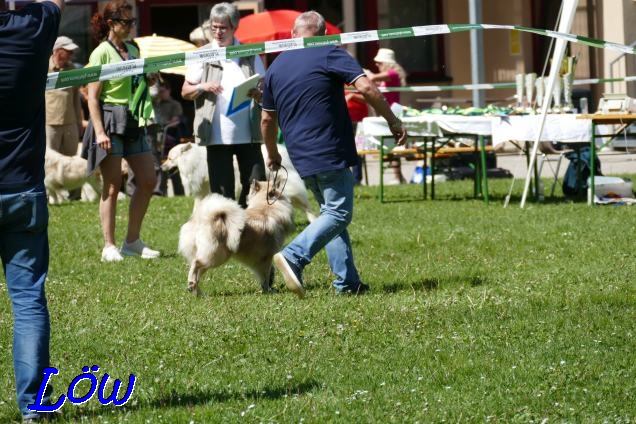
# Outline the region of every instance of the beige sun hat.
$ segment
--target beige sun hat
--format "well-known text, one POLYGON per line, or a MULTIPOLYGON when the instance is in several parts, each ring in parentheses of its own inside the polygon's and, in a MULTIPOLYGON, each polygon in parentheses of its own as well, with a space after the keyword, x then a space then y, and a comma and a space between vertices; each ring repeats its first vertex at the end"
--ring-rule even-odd
POLYGON ((189 36, 190 41, 198 46, 201 46, 208 43, 213 39, 213 35, 211 31, 211 26, 209 20, 192 31, 189 36))
POLYGON ((380 48, 377 53, 374 59, 372 59, 376 62, 381 63, 386 63, 395 64, 396 62, 395 57, 395 53, 392 49, 384 48, 380 48))

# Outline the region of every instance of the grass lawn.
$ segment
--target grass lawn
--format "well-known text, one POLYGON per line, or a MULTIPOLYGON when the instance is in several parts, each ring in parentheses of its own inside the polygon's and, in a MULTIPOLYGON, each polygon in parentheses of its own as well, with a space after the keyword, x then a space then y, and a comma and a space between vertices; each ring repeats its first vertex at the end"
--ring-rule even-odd
MULTIPOLYGON (((188 198, 153 198, 143 231, 145 241, 165 254, 159 261, 127 258, 122 264, 100 263, 102 241, 96 204, 72 203, 50 208, 51 263, 47 290, 52 321, 52 364, 60 373, 51 379, 56 400, 85 366, 99 365, 98 381, 105 372, 127 384, 130 373, 137 377, 134 393, 123 407, 103 406, 96 397, 82 405, 64 404, 61 422, 155 423, 298 422, 312 423, 551 422, 593 422, 626 423, 636 421, 636 310, 635 207, 593 207, 560 199, 518 208, 523 182, 517 180, 509 208, 501 207, 511 180, 490 180, 491 205, 471 198, 472 182, 452 182, 436 185, 438 200, 383 203, 376 201, 377 187, 356 187, 356 209, 350 231, 359 270, 373 292, 361 297, 334 296, 324 251, 304 272, 309 297, 301 301, 286 291, 278 274, 279 294, 264 295, 248 271, 236 262, 205 274, 202 285, 205 296, 197 299, 185 291, 187 266, 176 252, 179 226, 187 220, 193 201, 188 198)), ((0 423, 18 421, 11 358, 11 313, 4 279, 0 282, 0 423)), ((418 186, 388 187, 387 196, 394 199, 417 196, 418 186)), ((117 239, 123 238, 127 201, 119 203, 117 239)), ((88 392, 88 382, 78 384, 77 397, 88 392)), ((303 215, 296 215, 299 230, 307 223, 303 215)))

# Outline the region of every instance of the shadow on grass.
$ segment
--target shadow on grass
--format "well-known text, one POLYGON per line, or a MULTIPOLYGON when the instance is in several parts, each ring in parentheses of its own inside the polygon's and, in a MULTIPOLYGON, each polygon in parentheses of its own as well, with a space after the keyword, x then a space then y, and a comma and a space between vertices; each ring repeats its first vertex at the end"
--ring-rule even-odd
POLYGON ((399 283, 387 283, 382 286, 379 290, 388 293, 395 293, 403 291, 414 291, 418 292, 429 291, 437 289, 440 283, 438 279, 434 278, 424 279, 425 280, 418 281, 399 283))
MULTIPOLYGON (((531 193, 527 198, 527 204, 559 204, 582 203, 586 202, 586 199, 571 197, 566 197, 557 195, 553 196, 546 196, 542 202, 537 201, 531 193)), ((484 202, 484 198, 480 196, 476 197, 469 195, 465 196, 452 194, 441 194, 436 196, 435 201, 449 201, 454 202, 477 201, 484 202)), ((506 195, 496 194, 491 194, 489 197, 489 204, 503 204, 506 198, 506 195)), ((521 202, 521 195, 511 195, 508 202, 510 206, 517 205, 521 202)))
POLYGON ((476 287, 484 285, 487 283, 487 279, 483 277, 479 276, 470 276, 472 277, 467 277, 468 283, 469 283, 471 287, 476 287))
MULTIPOLYGON (((587 201, 587 197, 566 196, 558 194, 553 195, 555 196, 546 195, 543 201, 539 202, 535 197, 533 193, 529 193, 527 197, 527 202, 531 204, 561 204, 578 203, 582 203, 587 201)), ((509 203, 512 204, 521 202, 522 196, 520 195, 514 194, 510 196, 509 203)), ((506 196, 492 195, 488 198, 492 201, 499 201, 503 202, 506 196)))
POLYGON ((212 282, 209 287, 205 285, 198 285, 202 293, 198 296, 191 292, 184 285, 184 291, 190 298, 202 300, 209 298, 231 298, 249 296, 273 296, 288 293, 283 283, 275 282, 271 292, 263 292, 259 283, 255 281, 253 283, 253 287, 249 287, 248 284, 244 285, 233 285, 230 289, 214 287, 212 282))
POLYGON ((322 386, 317 381, 311 380, 302 383, 270 388, 266 388, 261 390, 251 390, 244 392, 226 392, 228 391, 216 392, 202 391, 190 393, 176 393, 172 392, 153 400, 144 406, 155 408, 175 407, 203 405, 211 401, 220 403, 235 400, 239 400, 250 399, 257 400, 261 399, 274 400, 289 396, 306 394, 322 386))
MULTIPOLYGON (((395 203, 406 203, 419 202, 423 202, 427 200, 428 199, 418 198, 387 198, 385 197, 382 203, 384 204, 395 203)), ((379 198, 378 201, 379 203, 379 198)))
POLYGON ((127 405, 120 407, 110 407, 97 410, 79 410, 69 415, 65 414, 60 418, 61 422, 79 422, 83 420, 108 415, 123 415, 127 413, 145 409, 160 409, 201 406, 212 402, 221 403, 230 401, 250 399, 255 401, 263 399, 276 400, 288 396, 308 394, 323 385, 314 380, 310 380, 301 383, 264 389, 235 392, 199 390, 195 388, 191 392, 181 393, 172 391, 147 401, 141 401, 134 405, 127 405))
MULTIPOLYGON (((423 280, 410 282, 398 283, 386 283, 378 290, 385 293, 396 293, 405 291, 414 292, 429 292, 438 288, 442 282, 437 278, 428 278, 423 280)), ((476 287, 484 285, 488 283, 488 281, 485 277, 479 276, 466 276, 458 279, 456 282, 463 284, 467 284, 472 287, 476 287)))

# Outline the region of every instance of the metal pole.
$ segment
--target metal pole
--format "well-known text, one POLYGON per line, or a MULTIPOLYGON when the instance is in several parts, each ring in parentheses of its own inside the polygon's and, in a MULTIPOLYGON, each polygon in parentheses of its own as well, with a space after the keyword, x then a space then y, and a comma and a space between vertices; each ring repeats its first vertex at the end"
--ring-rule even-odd
MULTIPOLYGON (((356 31, 356 13, 355 0, 343 0, 342 3, 343 25, 344 32, 352 32, 356 31)), ((349 44, 345 45, 345 47, 353 57, 356 57, 356 46, 353 42, 349 44)))
MULTIPOLYGON (((567 42, 560 38, 556 40, 554 53, 552 59, 551 68, 548 79, 548 85, 546 89, 545 97, 542 105, 540 126, 532 149, 522 197, 520 207, 524 209, 526 201, 535 161, 544 126, 547 113, 552 98, 555 81, 559 77, 559 73, 567 42)), ((578 4, 578 0, 563 0, 561 18, 559 23, 558 32, 569 33, 576 11, 578 4)))
MULTIPOLYGON (((471 30, 470 33, 471 59, 471 76, 472 84, 479 84, 484 82, 485 78, 485 74, 483 40, 483 31, 471 30)), ((470 24, 482 24, 482 0, 469 0, 469 20, 470 24)), ((485 107, 485 95, 483 90, 473 89, 472 98, 474 107, 485 107)))

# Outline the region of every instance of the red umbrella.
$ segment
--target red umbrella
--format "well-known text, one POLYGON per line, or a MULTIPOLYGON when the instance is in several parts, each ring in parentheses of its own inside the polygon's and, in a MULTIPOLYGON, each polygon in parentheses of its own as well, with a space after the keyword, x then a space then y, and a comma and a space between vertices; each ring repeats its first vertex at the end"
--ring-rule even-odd
MULTIPOLYGON (((239 26, 235 33, 235 35, 241 43, 251 43, 291 38, 291 31, 293 27, 295 19, 302 13, 298 11, 280 9, 282 10, 274 10, 248 15, 240 19, 239 26)), ((327 34, 337 34, 342 32, 333 24, 327 22, 327 34)))

